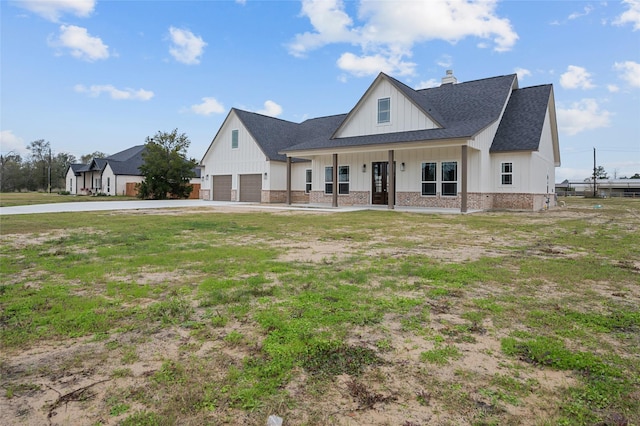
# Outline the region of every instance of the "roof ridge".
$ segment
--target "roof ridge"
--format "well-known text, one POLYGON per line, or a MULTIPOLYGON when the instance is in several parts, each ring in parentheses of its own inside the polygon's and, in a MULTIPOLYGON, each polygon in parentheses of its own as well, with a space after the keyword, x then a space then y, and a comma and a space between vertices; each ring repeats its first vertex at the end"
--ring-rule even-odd
POLYGON ((257 112, 240 109, 240 108, 233 107, 230 109, 244 113, 260 116, 262 117, 280 121, 287 123, 294 124, 299 124, 292 121, 286 120, 284 119, 263 114, 257 112))

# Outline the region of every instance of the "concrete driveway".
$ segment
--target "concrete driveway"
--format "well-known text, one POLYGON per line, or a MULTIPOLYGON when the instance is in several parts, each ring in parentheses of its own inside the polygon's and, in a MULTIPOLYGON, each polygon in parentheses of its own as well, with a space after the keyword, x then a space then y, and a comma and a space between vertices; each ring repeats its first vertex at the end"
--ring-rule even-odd
MULTIPOLYGON (((228 207, 267 210, 309 210, 312 208, 305 206, 268 205, 236 202, 228 202, 197 200, 141 200, 139 201, 104 201, 59 203, 4 207, 0 207, 0 216, 7 215, 71 212, 103 211, 114 210, 133 210, 152 209, 175 208, 198 208, 209 207, 213 208, 228 207)), ((314 211, 325 211, 330 212, 345 211, 344 208, 337 209, 333 208, 313 208, 314 211)))

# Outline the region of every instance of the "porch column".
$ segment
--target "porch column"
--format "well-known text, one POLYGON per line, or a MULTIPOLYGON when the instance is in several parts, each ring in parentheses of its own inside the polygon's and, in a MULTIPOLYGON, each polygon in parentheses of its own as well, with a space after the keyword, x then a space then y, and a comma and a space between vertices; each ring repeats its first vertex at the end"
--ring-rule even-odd
POLYGON ((291 205, 291 166, 292 162, 291 161, 291 157, 287 156, 286 169, 286 203, 287 205, 291 205))
POLYGON ((338 154, 334 152, 333 157, 333 173, 332 180, 333 188, 332 197, 333 195, 332 202, 332 206, 334 207, 338 207, 338 154))
POLYGON ((467 199, 468 195, 467 193, 468 171, 468 146, 464 144, 461 148, 461 206, 460 210, 462 214, 467 212, 467 199))
POLYGON ((394 154, 394 150, 389 150, 388 153, 388 171, 389 175, 387 191, 388 201, 388 209, 394 209, 395 201, 395 167, 394 154))

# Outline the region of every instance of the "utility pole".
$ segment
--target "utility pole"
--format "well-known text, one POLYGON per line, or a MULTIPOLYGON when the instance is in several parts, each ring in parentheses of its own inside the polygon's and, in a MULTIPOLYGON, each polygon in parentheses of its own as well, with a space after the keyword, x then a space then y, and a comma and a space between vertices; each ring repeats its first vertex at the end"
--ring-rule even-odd
POLYGON ((596 164, 596 149, 594 146, 593 151, 593 197, 595 198, 597 193, 596 184, 596 180, 597 176, 596 171, 597 171, 596 164))
POLYGON ((51 149, 49 146, 49 152, 48 171, 48 189, 49 195, 51 192, 51 162, 52 160, 51 149))

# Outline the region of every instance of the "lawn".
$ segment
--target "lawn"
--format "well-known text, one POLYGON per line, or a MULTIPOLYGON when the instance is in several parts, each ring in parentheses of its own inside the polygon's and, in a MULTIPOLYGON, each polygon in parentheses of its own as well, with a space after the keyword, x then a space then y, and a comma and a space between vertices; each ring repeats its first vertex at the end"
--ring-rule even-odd
POLYGON ((1 217, 0 238, 0 424, 141 425, 265 424, 270 414, 282 417, 285 425, 547 425, 640 424, 640 200, 568 198, 566 207, 538 213, 498 212, 464 215, 437 215, 388 211, 255 213, 234 208, 104 212, 48 214, 1 217))

